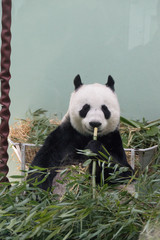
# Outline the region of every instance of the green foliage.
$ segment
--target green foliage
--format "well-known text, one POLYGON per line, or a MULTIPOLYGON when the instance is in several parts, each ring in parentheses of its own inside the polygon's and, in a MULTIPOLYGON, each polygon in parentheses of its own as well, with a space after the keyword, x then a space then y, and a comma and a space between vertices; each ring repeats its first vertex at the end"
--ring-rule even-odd
POLYGON ((60 201, 55 194, 42 190, 36 187, 29 187, 28 182, 24 181, 20 183, 14 183, 9 189, 7 185, 1 185, 0 196, 0 239, 5 240, 23 240, 28 239, 37 240, 35 239, 47 240, 51 239, 58 240, 66 240, 64 239, 75 240, 80 239, 87 240, 92 239, 101 240, 117 240, 121 239, 130 240, 137 240, 143 228, 143 235, 149 228, 152 221, 158 222, 160 214, 160 192, 159 188, 160 180, 160 165, 157 164, 150 174, 147 169, 136 180, 135 186, 136 190, 133 194, 129 194, 124 186, 120 191, 116 185, 109 186, 107 183, 101 187, 96 185, 96 196, 93 200, 91 181, 88 173, 80 171, 78 166, 70 171, 68 170, 66 192, 60 201))
POLYGON ((26 118, 24 119, 17 119, 17 120, 14 124, 10 126, 10 134, 9 136, 13 142, 24 143, 29 143, 37 145, 43 144, 48 135, 59 125, 59 121, 55 115, 53 119, 51 119, 46 115, 47 111, 40 108, 33 112, 30 109, 26 114, 26 118))
MULTIPOLYGON (((88 173, 80 170, 78 166, 68 169, 63 170, 65 177, 64 181, 59 181, 62 185, 67 177, 66 193, 61 199, 56 195, 51 192, 44 191, 38 188, 38 183, 35 182, 34 187, 30 187, 27 181, 16 182, 16 177, 19 181, 19 176, 13 176, 14 182, 10 188, 6 182, 0 185, 0 239, 5 240, 20 240, 18 239, 47 240, 51 239, 58 240, 117 240, 121 239, 128 240, 138 240, 141 231, 141 236, 145 238, 146 234, 154 227, 152 223, 160 224, 160 192, 159 188, 160 180, 160 166, 157 158, 157 164, 152 167, 152 171, 145 170, 132 184, 135 184, 135 192, 131 195, 127 190, 127 185, 120 189, 115 184, 111 186, 104 184, 95 187, 95 196, 93 199, 93 194, 91 180, 88 173)), ((141 123, 137 121, 131 121, 120 118, 128 132, 122 133, 123 141, 127 147, 145 148, 159 143, 159 127, 160 121, 158 120, 151 123, 146 123, 145 120, 141 123)), ((30 135, 30 142, 38 144, 41 144, 46 136, 51 131, 48 120, 45 117, 45 111, 31 113, 33 122, 34 122, 32 131, 30 135)), ((84 165, 86 166, 92 162, 92 158, 96 156, 87 150, 85 153, 89 158, 84 165)), ((113 172, 109 179, 114 181, 120 171, 126 171, 125 167, 113 172)), ((45 169, 37 169, 43 172, 45 169)), ((84 154, 83 150, 78 152, 84 154)))
POLYGON ((122 140, 125 148, 146 148, 151 147, 155 145, 159 145, 160 143, 160 119, 151 122, 147 122, 144 118, 142 122, 138 121, 129 120, 123 117, 121 117, 121 126, 120 128, 122 140))
MULTIPOLYGON (((56 126, 57 128, 57 123, 55 120, 55 124, 50 122, 49 118, 46 115, 46 113, 47 111, 40 108, 33 112, 30 109, 27 113, 27 118, 31 119, 30 120, 30 126, 31 128, 28 137, 28 141, 26 142, 30 143, 37 144, 35 145, 43 144, 45 139, 49 135, 51 131, 55 130, 56 126)), ((23 121, 26 121, 24 118, 23 121)))

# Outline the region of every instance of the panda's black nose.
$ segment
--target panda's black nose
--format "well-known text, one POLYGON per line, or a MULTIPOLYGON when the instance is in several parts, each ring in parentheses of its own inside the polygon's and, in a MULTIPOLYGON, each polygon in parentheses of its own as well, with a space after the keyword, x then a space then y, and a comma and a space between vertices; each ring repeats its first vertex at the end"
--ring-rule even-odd
POLYGON ((93 122, 89 122, 90 126, 94 128, 97 127, 97 128, 101 126, 101 123, 99 122, 95 122, 91 121, 93 122))

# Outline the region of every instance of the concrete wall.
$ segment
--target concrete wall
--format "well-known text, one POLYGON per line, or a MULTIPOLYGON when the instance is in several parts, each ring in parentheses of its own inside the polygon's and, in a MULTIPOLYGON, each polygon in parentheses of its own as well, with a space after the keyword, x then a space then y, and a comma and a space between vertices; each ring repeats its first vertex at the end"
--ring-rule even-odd
POLYGON ((70 94, 73 89, 73 79, 76 74, 80 74, 84 83, 95 83, 93 82, 105 83, 110 73, 116 81, 116 90, 121 106, 121 114, 126 117, 134 119, 140 119, 144 117, 149 120, 156 119, 160 117, 160 47, 160 7, 159 0, 72 0, 12 0, 12 44, 11 71, 12 77, 11 82, 11 123, 16 118, 24 117, 26 111, 30 108, 34 110, 41 107, 49 111, 49 114, 58 114, 60 119, 67 110, 70 94))

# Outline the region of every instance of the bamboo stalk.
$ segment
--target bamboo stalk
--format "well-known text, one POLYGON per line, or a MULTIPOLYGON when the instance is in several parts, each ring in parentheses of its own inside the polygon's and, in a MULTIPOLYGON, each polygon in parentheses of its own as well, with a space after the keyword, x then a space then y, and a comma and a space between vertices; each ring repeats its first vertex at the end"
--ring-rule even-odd
MULTIPOLYGON (((93 195, 93 199, 95 199, 96 193, 96 160, 93 160, 92 167, 92 185, 93 195)), ((94 129, 93 140, 97 140, 97 135, 98 129, 96 126, 94 129)))
POLYGON ((94 129, 93 140, 97 140, 97 138, 98 128, 96 126, 94 129))

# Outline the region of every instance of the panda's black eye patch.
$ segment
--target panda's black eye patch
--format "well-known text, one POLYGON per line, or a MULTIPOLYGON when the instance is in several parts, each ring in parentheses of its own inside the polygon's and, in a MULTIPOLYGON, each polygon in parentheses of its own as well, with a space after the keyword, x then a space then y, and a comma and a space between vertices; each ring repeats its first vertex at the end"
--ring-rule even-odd
POLYGON ((82 118, 85 118, 87 114, 90 109, 90 105, 89 104, 85 104, 81 110, 80 109, 79 113, 82 118))
POLYGON ((109 119, 111 115, 111 113, 107 107, 106 105, 102 105, 101 108, 103 112, 106 119, 109 119))

